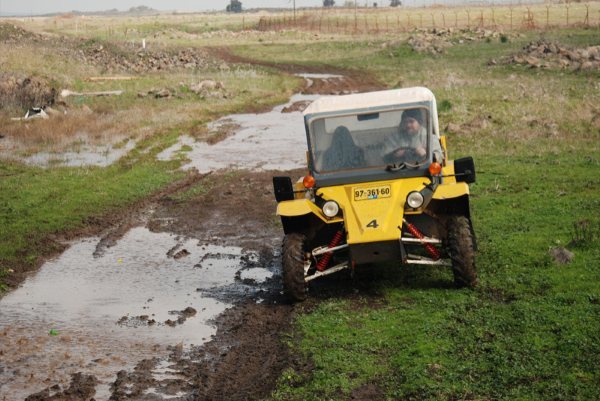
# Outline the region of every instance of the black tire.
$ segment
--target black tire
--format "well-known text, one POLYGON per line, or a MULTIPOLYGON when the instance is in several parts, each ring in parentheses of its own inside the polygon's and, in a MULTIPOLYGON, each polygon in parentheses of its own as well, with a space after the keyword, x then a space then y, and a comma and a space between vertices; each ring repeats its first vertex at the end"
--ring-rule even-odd
POLYGON ((474 288, 477 284, 477 276, 475 264, 473 235, 470 226, 469 218, 462 216, 450 216, 447 223, 448 245, 447 251, 452 262, 452 268, 455 285, 460 288, 465 287, 474 288))
POLYGON ((297 302, 307 299, 307 287, 304 276, 304 268, 306 249, 306 237, 298 233, 292 233, 285 236, 283 240, 282 253, 282 260, 283 282, 284 292, 292 301, 297 302))

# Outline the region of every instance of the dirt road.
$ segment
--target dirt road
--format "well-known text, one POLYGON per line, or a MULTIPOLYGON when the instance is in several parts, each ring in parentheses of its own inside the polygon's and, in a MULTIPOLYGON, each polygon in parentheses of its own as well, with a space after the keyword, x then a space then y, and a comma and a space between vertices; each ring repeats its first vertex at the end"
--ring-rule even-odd
MULTIPOLYGON (((314 97, 298 97, 264 115, 229 116, 237 121, 234 130, 220 142, 211 145, 193 144, 188 167, 203 171, 112 220, 114 224, 99 234, 73 240, 61 255, 47 262, 19 288, 0 300, 3 318, 0 322, 0 400, 28 400, 71 399, 75 400, 176 399, 231 400, 257 399, 269 395, 284 368, 299 363, 290 356, 280 336, 289 332, 295 309, 281 295, 279 256, 281 229, 274 213, 275 205, 271 181, 273 175, 301 176, 305 149, 300 112, 314 97), (288 132, 290 144, 279 163, 275 163, 268 150, 274 146, 269 131, 288 132), (222 160, 237 159, 237 163, 206 164, 206 154, 223 154, 222 160), (245 159, 234 147, 240 144, 253 149, 245 159), (287 131, 280 122, 291 125, 287 131)), ((313 73, 305 75, 306 92, 340 93, 358 90, 350 79, 337 75, 321 75, 313 73)))

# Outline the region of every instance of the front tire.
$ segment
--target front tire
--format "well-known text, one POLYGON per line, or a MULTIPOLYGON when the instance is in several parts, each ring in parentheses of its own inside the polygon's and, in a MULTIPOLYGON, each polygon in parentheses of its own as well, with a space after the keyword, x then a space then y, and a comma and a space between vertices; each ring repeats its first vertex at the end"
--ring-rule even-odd
POLYGON ((296 233, 292 233, 285 236, 283 240, 282 253, 282 260, 283 282, 284 292, 292 301, 297 302, 304 301, 307 297, 307 287, 304 275, 304 268, 306 257, 306 237, 302 234, 296 233))
POLYGON ((475 264, 473 235, 471 229, 469 219, 464 216, 451 216, 448 220, 447 226, 448 238, 448 253, 452 263, 452 268, 455 285, 460 288, 465 287, 474 288, 477 284, 477 276, 475 264))

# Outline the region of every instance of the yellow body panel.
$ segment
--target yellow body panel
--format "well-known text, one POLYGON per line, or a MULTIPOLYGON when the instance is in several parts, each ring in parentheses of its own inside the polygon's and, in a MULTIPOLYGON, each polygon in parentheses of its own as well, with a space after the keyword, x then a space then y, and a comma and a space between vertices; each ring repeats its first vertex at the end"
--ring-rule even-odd
MULTIPOLYGON (((465 195, 469 195, 469 188, 467 183, 463 182, 456 182, 456 178, 453 176, 449 177, 445 177, 443 180, 443 184, 439 185, 433 195, 433 199, 441 200, 446 199, 459 197, 465 195)), ((449 175, 453 175, 455 173, 453 161, 449 161, 446 166, 443 167, 442 172, 443 176, 449 175)))
POLYGON ((409 192, 423 189, 425 185, 429 183, 429 179, 421 177, 345 185, 321 188, 316 193, 327 200, 336 200, 343 212, 348 244, 352 244, 395 240, 399 239, 400 231, 398 227, 402 225, 402 220, 404 212, 404 203, 409 192), (391 188, 391 196, 383 198, 362 200, 354 200, 354 189, 366 189, 383 186, 388 184, 391 188))
POLYGON ((340 218, 329 219, 325 217, 319 207, 309 200, 304 198, 302 199, 298 199, 279 202, 277 208, 277 215, 280 216, 295 217, 309 214, 313 214, 317 216, 325 222, 330 223, 342 222, 344 220, 340 218))
MULTIPOLYGON (((354 244, 398 240, 400 235, 400 229, 405 211, 405 204, 408 194, 413 191, 420 191, 431 182, 428 177, 414 177, 412 178, 401 178, 393 180, 351 184, 320 188, 316 190, 316 194, 326 200, 333 200, 338 203, 343 214, 343 219, 338 217, 331 219, 324 216, 321 209, 309 199, 304 198, 303 194, 296 194, 296 200, 283 201, 278 204, 277 215, 290 217, 314 214, 326 223, 335 223, 344 222, 348 244, 354 244), (389 186, 391 191, 390 196, 373 199, 355 200, 354 191, 358 189, 367 190, 383 186, 389 186)), ((433 195, 433 199, 440 200, 454 198, 469 194, 469 186, 463 182, 456 182, 455 177, 445 177, 442 184, 438 185, 433 195)), ((442 175, 454 175, 454 167, 453 162, 449 161, 442 171, 442 175)), ((299 180, 295 189, 299 190, 301 185, 299 180)), ((422 211, 411 211, 410 214, 418 214, 422 211)))

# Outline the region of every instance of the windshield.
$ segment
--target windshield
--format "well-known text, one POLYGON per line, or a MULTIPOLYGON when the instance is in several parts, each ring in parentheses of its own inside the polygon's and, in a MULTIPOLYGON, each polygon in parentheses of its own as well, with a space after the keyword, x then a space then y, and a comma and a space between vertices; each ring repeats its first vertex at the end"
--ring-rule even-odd
POLYGON ((379 168, 398 166, 402 168, 417 168, 423 165, 427 159, 430 141, 439 148, 439 141, 431 133, 427 108, 412 108, 414 109, 396 110, 366 114, 329 117, 315 120, 311 124, 310 130, 311 150, 314 163, 314 167, 317 172, 330 172, 340 170, 379 168))

